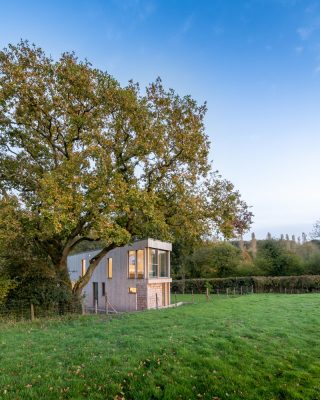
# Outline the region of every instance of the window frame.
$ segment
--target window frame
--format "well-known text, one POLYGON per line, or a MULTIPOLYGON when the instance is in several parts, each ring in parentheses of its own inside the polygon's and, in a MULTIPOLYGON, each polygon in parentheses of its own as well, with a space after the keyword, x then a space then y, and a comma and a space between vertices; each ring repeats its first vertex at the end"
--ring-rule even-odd
POLYGON ((168 255, 168 251, 160 249, 158 249, 158 277, 161 278, 168 278, 169 276, 169 268, 168 255), (164 256, 165 262, 166 275, 162 276, 161 273, 161 269, 160 256, 161 252, 164 256))
POLYGON ((128 259, 127 268, 127 275, 128 279, 144 279, 145 277, 145 249, 139 249, 137 250, 128 250, 128 256, 127 261, 128 259), (133 274, 130 274, 130 266, 134 264, 130 264, 130 258, 133 254, 131 253, 134 253, 135 260, 134 269, 134 277, 133 274), (140 251, 140 256, 142 253, 142 260, 140 260, 138 255, 140 251), (143 267, 140 270, 140 274, 139 271, 139 267, 143 267), (139 261, 141 261, 141 265, 140 263, 139 261), (141 273, 142 270, 142 275, 141 273))
POLYGON ((167 250, 150 247, 148 247, 147 250, 147 273, 148 279, 154 279, 169 278, 170 276, 170 251, 167 250), (161 252, 164 252, 165 256, 166 264, 166 269, 167 273, 166 276, 160 276, 160 256, 161 252), (152 256, 151 252, 153 249, 156 253, 157 263, 157 271, 156 275, 150 275, 151 268, 152 264, 152 256))
POLYGON ((86 273, 86 260, 85 258, 81 260, 81 277, 83 277, 86 273))
POLYGON ((137 265, 136 250, 129 250, 128 253, 128 262, 127 271, 128 279, 136 279, 136 269, 137 265), (133 255, 134 254, 134 264, 131 264, 130 261, 130 257, 132 257, 133 255), (134 266, 134 273, 131 272, 130 269, 131 266, 134 266))
POLYGON ((106 275, 108 279, 112 279, 113 277, 113 262, 112 257, 108 257, 110 258, 107 258, 106 267, 106 275))
POLYGON ((148 278, 151 279, 158 278, 159 276, 159 262, 158 253, 158 249, 149 247, 148 250, 148 278), (152 251, 156 251, 155 252, 157 263, 158 264, 153 264, 152 260, 153 258, 152 251), (153 270, 152 266, 155 265, 156 265, 156 273, 157 274, 153 275, 150 274, 153 270))

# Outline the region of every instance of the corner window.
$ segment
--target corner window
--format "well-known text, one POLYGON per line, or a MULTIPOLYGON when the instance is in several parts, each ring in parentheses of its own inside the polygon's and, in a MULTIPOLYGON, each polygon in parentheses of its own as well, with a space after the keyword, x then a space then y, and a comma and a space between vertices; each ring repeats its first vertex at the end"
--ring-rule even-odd
POLYGON ((159 276, 162 277, 168 277, 168 252, 166 251, 160 250, 158 251, 159 267, 159 276))
POLYGON ((169 275, 169 253, 168 251, 149 248, 149 278, 166 277, 170 276, 169 275))

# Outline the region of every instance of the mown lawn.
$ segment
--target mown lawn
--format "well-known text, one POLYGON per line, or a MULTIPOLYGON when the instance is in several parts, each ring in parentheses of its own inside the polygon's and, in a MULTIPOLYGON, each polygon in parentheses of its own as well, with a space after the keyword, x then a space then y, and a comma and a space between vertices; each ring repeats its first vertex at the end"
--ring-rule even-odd
POLYGON ((233 297, 213 297, 209 302, 203 301, 204 297, 196 298, 196 304, 169 309, 129 314, 110 319, 100 316, 81 317, 52 321, 40 321, 33 323, 18 323, 11 326, 0 324, 0 399, 7 399, 211 399, 244 399, 249 400, 270 399, 320 399, 320 295, 271 295, 233 297))

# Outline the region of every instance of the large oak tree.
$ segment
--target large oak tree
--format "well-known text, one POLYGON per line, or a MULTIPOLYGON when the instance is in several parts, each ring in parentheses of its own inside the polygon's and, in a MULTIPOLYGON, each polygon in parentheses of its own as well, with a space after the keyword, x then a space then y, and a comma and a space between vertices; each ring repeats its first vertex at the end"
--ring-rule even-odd
POLYGON ((134 238, 152 237, 171 240, 185 237, 194 238, 209 234, 214 230, 228 237, 241 233, 249 226, 251 214, 232 184, 211 171, 208 160, 209 142, 205 133, 203 120, 206 110, 206 105, 199 105, 190 96, 180 97, 172 90, 165 90, 159 78, 142 92, 139 85, 131 82, 123 88, 110 74, 92 67, 88 61, 79 61, 73 53, 65 53, 56 61, 46 55, 42 49, 23 41, 16 45, 10 45, 0 53, 0 241, 7 250, 16 246, 24 254, 45 260, 47 271, 71 287, 67 269, 67 256, 80 242, 100 240, 104 245, 99 254, 92 258, 87 272, 73 287, 74 293, 79 294, 103 256, 114 247, 130 243, 134 238))

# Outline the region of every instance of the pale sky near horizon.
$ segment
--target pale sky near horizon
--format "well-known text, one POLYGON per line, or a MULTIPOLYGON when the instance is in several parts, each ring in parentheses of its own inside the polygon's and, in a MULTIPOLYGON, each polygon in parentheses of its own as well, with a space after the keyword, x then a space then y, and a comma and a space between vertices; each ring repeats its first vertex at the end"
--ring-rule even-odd
POLYGON ((0 0, 0 48, 23 39, 28 39, 56 58, 63 52, 74 50, 80 58, 87 58, 93 65, 110 73, 124 85, 130 78, 144 86, 160 75, 165 86, 174 88, 180 95, 190 94, 200 103, 207 101, 206 131, 211 141, 211 157, 214 167, 226 178, 233 182, 246 202, 251 205, 255 216, 252 228, 258 238, 264 238, 268 231, 278 238, 280 233, 299 236, 303 232, 309 233, 316 220, 320 218, 320 162, 320 1, 284 0, 207 0, 90 0, 84 1, 58 0, 50 2, 36 1, 0 0))

